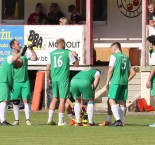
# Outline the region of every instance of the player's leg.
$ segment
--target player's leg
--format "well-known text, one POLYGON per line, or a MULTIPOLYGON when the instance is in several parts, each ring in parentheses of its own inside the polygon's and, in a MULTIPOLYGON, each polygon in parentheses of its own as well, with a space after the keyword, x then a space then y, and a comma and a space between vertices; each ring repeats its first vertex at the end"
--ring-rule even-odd
POLYGON ((75 98, 75 102, 74 109, 76 121, 77 124, 75 125, 80 126, 81 122, 81 107, 80 98, 75 98))
POLYGON ((124 124, 125 115, 126 109, 126 105, 124 100, 119 100, 119 110, 120 118, 123 124, 124 124))
POLYGON ((66 101, 65 105, 65 109, 66 113, 70 119, 74 119, 74 116, 72 114, 72 108, 68 102, 66 101))
POLYGON ((14 83, 13 89, 11 93, 11 99, 13 103, 13 109, 15 120, 12 125, 19 125, 19 105, 21 97, 21 95, 22 85, 19 83, 14 83))
MULTIPOLYGON (((67 114, 70 120, 69 124, 72 125, 76 124, 75 123, 74 118, 75 120, 75 115, 73 114, 73 110, 74 106, 72 102, 69 98, 66 99, 65 108, 66 114, 67 114)), ((74 101, 75 103, 75 100, 74 101)))
POLYGON ((58 109, 59 113, 58 126, 66 125, 66 123, 64 121, 64 116, 65 106, 65 102, 66 102, 64 98, 60 98, 60 102, 59 107, 58 109))
POLYGON ((82 84, 80 88, 81 93, 82 91, 82 96, 84 100, 88 100, 87 107, 88 121, 88 126, 94 126, 93 118, 94 114, 94 92, 91 85, 86 80, 82 80, 82 84))
POLYGON ((88 126, 94 126, 95 125, 93 121, 94 111, 94 101, 93 100, 89 100, 87 106, 88 122, 88 126))
POLYGON ((58 85, 57 82, 53 82, 52 85, 52 89, 53 97, 49 107, 48 118, 48 120, 47 124, 50 125, 56 125, 56 124, 53 119, 54 111, 55 110, 59 95, 58 89, 58 85))
POLYGON ((81 126, 81 94, 79 90, 79 85, 83 84, 82 83, 80 79, 80 81, 77 79, 72 79, 70 86, 70 91, 72 95, 75 100, 74 109, 76 121, 76 126, 81 126))
POLYGON ((109 103, 109 98, 107 102, 108 109, 108 113, 107 122, 112 122, 112 112, 111 107, 109 103))
POLYGON ((120 119, 119 111, 119 107, 116 103, 117 98, 118 100, 118 95, 120 91, 120 85, 115 85, 111 84, 109 89, 108 96, 109 99, 109 103, 111 107, 112 112, 116 121, 113 123, 113 126, 122 126, 123 125, 120 119))
POLYGON ((11 125, 19 125, 19 108, 20 100, 14 100, 12 101, 13 103, 13 109, 15 120, 13 124, 11 125))
POLYGON ((118 100, 119 108, 119 112, 120 118, 122 122, 123 123, 124 123, 124 119, 126 110, 126 102, 128 95, 128 86, 126 85, 121 85, 120 88, 121 86, 121 90, 119 94, 118 100))
POLYGON ((27 82, 23 83, 22 84, 22 97, 24 105, 25 114, 26 122, 27 125, 31 125, 30 118, 30 84, 28 80, 27 82))
POLYGON ((10 92, 10 90, 7 84, 8 83, 0 83, 0 117, 1 125, 4 126, 10 126, 11 124, 6 121, 6 105, 7 107, 6 102, 8 101, 8 97, 10 92))
POLYGON ((59 120, 58 118, 59 122, 58 120, 58 126, 60 126, 67 125, 67 124, 64 120, 65 105, 67 96, 68 96, 69 90, 69 82, 67 81, 65 82, 61 82, 57 83, 60 85, 58 86, 60 99, 59 110, 58 108, 59 112, 59 120))
POLYGON ((108 115, 106 121, 103 122, 98 125, 100 126, 104 126, 111 125, 112 121, 112 112, 111 107, 109 103, 109 98, 107 101, 107 111, 108 115))
MULTIPOLYGON (((151 98, 152 96, 155 100, 155 83, 152 82, 151 85, 151 98)), ((151 124, 150 123, 149 127, 155 127, 155 123, 151 124)))
POLYGON ((58 99, 58 97, 57 99, 54 95, 50 104, 48 115, 48 120, 47 124, 50 125, 56 125, 56 124, 53 119, 54 112, 58 99))

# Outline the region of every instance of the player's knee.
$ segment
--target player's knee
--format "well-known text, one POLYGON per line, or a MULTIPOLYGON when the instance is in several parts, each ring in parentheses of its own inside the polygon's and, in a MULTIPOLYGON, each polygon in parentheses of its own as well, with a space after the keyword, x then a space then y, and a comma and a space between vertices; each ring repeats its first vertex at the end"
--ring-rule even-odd
POLYGON ((13 100, 13 104, 15 105, 19 105, 20 104, 20 100, 13 100))

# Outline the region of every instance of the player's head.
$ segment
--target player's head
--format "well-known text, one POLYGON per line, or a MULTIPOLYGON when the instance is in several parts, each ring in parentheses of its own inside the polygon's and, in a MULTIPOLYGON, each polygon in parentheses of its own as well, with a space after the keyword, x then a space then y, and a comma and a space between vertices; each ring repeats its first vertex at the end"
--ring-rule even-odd
POLYGON ((155 39, 152 39, 151 41, 152 45, 152 47, 155 51, 155 39))
POLYGON ((56 46, 58 49, 65 48, 65 40, 62 38, 60 38, 56 40, 56 46))
POLYGON ((148 9, 150 13, 153 13, 155 10, 155 4, 152 2, 148 4, 148 9))
POLYGON ((147 42, 148 40, 151 44, 154 38, 155 40, 155 35, 151 35, 147 37, 147 42))
POLYGON ((111 47, 112 53, 119 52, 117 51, 122 52, 121 45, 119 42, 115 42, 111 45, 110 49, 111 47))
POLYGON ((150 35, 152 36, 148 36, 146 42, 147 48, 150 48, 148 49, 152 48, 152 43, 154 39, 155 41, 155 35, 150 35))
POLYGON ((15 39, 14 39, 12 40, 11 40, 10 44, 10 48, 14 51, 18 51, 16 52, 20 51, 21 47, 20 43, 15 39))

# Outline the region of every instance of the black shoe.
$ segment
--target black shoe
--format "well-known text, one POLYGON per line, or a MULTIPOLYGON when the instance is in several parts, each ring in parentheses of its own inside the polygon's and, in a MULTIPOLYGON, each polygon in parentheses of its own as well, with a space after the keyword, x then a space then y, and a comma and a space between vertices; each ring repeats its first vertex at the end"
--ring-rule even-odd
POLYGON ((1 123, 1 126, 12 126, 12 124, 11 124, 6 121, 5 121, 1 123))
POLYGON ((121 120, 118 120, 116 121, 111 125, 114 126, 116 127, 117 126, 123 126, 123 124, 121 120))

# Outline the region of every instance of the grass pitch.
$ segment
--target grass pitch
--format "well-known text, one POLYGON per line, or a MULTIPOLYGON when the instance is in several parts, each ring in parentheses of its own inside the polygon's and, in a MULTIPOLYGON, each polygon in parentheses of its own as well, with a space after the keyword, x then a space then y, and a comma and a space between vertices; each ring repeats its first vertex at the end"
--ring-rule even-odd
MULTIPOLYGON (((155 132, 155 128, 148 127, 149 124, 155 122, 155 115, 143 116, 126 116, 126 123, 124 127, 101 127, 97 126, 93 127, 83 127, 65 126, 61 127, 55 126, 50 126, 46 125, 48 114, 48 111, 43 112, 31 112, 31 118, 32 126, 27 126, 25 123, 25 119, 24 112, 20 113, 20 126, 6 127, 0 126, 0 145, 154 145, 155 143, 154 136, 155 132)), ((100 114, 96 114, 94 118, 95 123, 99 124, 106 119, 106 115, 100 114)), ((8 110, 7 115, 7 121, 12 123, 14 120, 13 112, 8 110)), ((54 115, 55 121, 57 121, 58 115, 56 114, 54 115)), ((67 115, 65 119, 67 123, 69 121, 67 115)))

